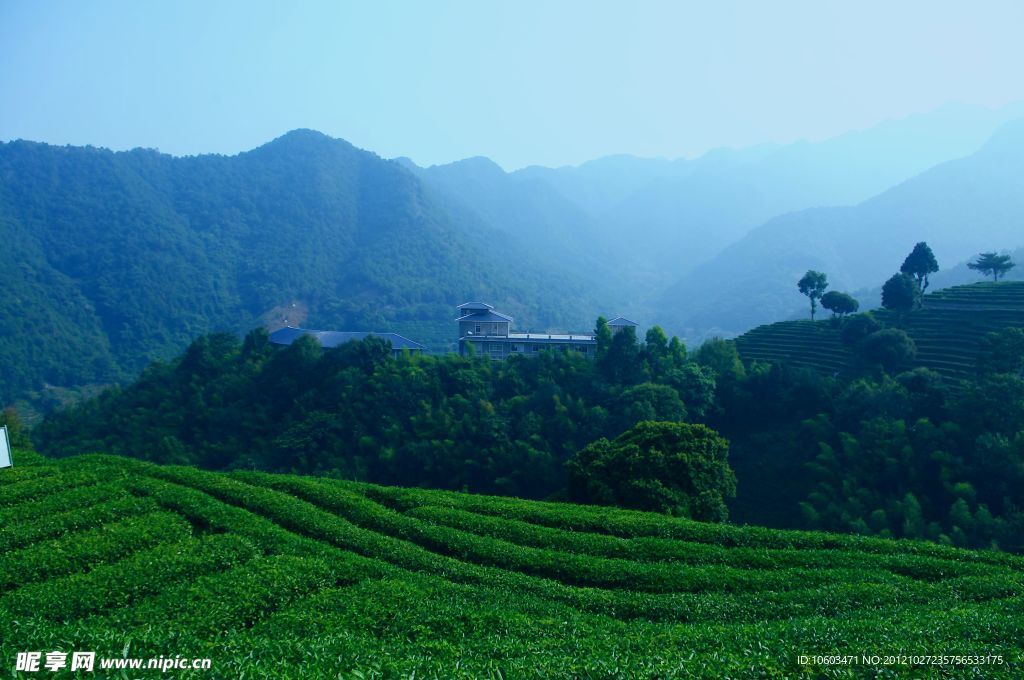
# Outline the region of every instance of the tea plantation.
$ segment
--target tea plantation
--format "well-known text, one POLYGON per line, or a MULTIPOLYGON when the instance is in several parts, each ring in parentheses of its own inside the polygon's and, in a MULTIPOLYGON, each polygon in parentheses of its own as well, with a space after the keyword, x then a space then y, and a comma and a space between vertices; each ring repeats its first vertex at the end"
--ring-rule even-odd
MULTIPOLYGON (((16 469, 0 470, 0 676, 13 677, 18 651, 91 650, 99 657, 209 656, 213 667, 194 676, 146 671, 109 677, 317 678, 430 677, 446 678, 827 677, 1024 677, 1024 558, 993 552, 972 552, 925 543, 700 523, 645 513, 250 472, 215 473, 93 454, 53 461, 15 452, 16 469), (898 655, 985 655, 987 664, 905 665, 898 655), (846 665, 816 663, 814 656, 850 655, 846 665), (861 655, 880 657, 865 666, 861 655)), ((67 678, 69 671, 23 675, 67 678)))
MULTIPOLYGON (((951 378, 967 378, 975 373, 979 344, 985 333, 1009 327, 1024 327, 1024 281, 1004 281, 999 283, 986 282, 948 288, 925 295, 923 308, 904 315, 885 310, 873 310, 873 315, 884 324, 905 330, 915 342, 918 352, 912 367, 923 366, 951 378)), ((758 327, 736 339, 737 349, 744 360, 783 361, 790 365, 808 367, 830 374, 847 372, 855 366, 854 352, 842 342, 838 326, 828 319, 813 322, 809 320, 787 321, 758 327)))

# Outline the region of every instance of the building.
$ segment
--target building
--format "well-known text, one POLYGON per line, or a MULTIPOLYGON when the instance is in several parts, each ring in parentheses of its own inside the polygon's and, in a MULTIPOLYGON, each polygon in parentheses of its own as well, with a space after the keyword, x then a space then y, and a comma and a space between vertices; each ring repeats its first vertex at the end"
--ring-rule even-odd
POLYGON ((468 354, 470 344, 475 354, 497 360, 503 360, 514 355, 535 356, 543 349, 555 349, 578 352, 589 358, 593 358, 596 350, 596 337, 592 334, 551 334, 516 332, 511 329, 513 318, 497 311, 490 305, 478 302, 470 302, 459 306, 458 326, 460 355, 468 354))
POLYGON ((407 351, 412 354, 423 354, 425 346, 395 333, 381 332, 358 332, 324 331, 305 329, 289 326, 270 333, 269 342, 280 345, 290 345, 299 337, 306 335, 314 337, 318 340, 323 348, 332 348, 347 342, 360 341, 370 336, 390 341, 392 350, 392 355, 396 358, 407 351))
POLYGON ((627 327, 638 328, 638 324, 623 317, 619 316, 612 319, 607 322, 607 325, 613 336, 627 327))

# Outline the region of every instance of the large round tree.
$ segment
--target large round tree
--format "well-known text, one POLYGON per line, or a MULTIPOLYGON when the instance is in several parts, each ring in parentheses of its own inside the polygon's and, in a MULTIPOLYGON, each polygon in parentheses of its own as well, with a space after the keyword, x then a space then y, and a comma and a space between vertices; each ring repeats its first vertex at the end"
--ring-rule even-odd
POLYGON ((712 429, 699 424, 645 421, 636 425, 612 441, 602 438, 588 445, 567 462, 569 498, 578 502, 611 505, 641 510, 653 510, 704 521, 724 521, 728 518, 725 499, 735 495, 736 478, 727 461, 728 442, 712 429))
POLYGON ((918 295, 918 301, 920 305, 920 298, 925 292, 929 284, 928 278, 930 274, 938 272, 939 268, 937 261, 932 251, 926 242, 918 242, 902 264, 900 271, 912 277, 916 284, 918 295))
POLYGON ((919 297, 914 278, 903 272, 894 274, 882 287, 882 303, 883 307, 890 310, 904 312, 912 310, 915 306, 919 297))

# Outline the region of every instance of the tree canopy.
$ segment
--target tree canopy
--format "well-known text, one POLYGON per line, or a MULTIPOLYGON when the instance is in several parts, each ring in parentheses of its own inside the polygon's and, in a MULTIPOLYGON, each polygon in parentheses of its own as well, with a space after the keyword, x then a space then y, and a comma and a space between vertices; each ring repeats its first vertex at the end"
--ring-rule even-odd
POLYGON ((928 278, 929 274, 937 272, 940 268, 932 251, 926 242, 918 242, 902 264, 900 271, 914 278, 919 296, 923 295, 929 285, 928 278))
POLYGON ((860 352, 862 357, 870 363, 882 364, 889 372, 910 361, 916 356, 917 348, 912 338, 903 329, 887 328, 868 335, 860 344, 860 352))
POLYGON ((735 495, 736 478, 727 461, 728 442, 705 425, 670 422, 643 421, 611 441, 602 438, 584 448, 567 463, 570 498, 579 502, 614 505, 641 510, 653 510, 704 521, 724 521, 728 514, 725 500, 735 495))
POLYGON ((917 286, 913 278, 905 273, 895 273, 882 287, 882 304, 884 308, 896 311, 910 311, 916 306, 919 298, 917 286))
POLYGON ((821 298, 828 286, 827 277, 824 273, 813 270, 808 270, 805 274, 798 282, 798 288, 800 293, 808 297, 810 301, 811 315, 813 321, 816 312, 817 304, 817 300, 821 298))
POLYGON ((829 291, 824 294, 821 299, 821 306, 826 309, 832 312, 834 318, 843 316, 854 313, 859 309, 859 302, 847 293, 836 291, 829 291))
POLYGON ((994 281, 997 281, 1016 265, 1009 255, 1000 255, 994 252, 986 252, 979 255, 974 261, 967 264, 970 269, 980 272, 985 275, 991 275, 994 281))

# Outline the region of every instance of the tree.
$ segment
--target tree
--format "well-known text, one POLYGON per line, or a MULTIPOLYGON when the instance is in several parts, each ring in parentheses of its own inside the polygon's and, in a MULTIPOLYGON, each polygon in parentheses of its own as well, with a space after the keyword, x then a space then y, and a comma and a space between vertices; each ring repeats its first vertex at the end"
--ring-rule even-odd
POLYGON ((851 317, 845 320, 840 331, 841 338, 844 343, 851 346, 855 345, 869 335, 877 331, 882 329, 883 325, 869 312, 865 312, 851 317))
POLYGON ((910 275, 903 273, 896 273, 882 287, 882 304, 885 309, 904 312, 912 310, 916 305, 918 297, 917 287, 914 280, 910 275))
POLYGON ((668 385, 647 382, 625 389, 616 397, 611 411, 613 430, 617 435, 639 422, 647 420, 658 421, 684 421, 687 416, 687 411, 677 391, 668 385))
POLYGON ((919 302, 929 284, 928 279, 929 274, 937 272, 939 268, 937 261, 932 251, 926 242, 918 242, 903 263, 900 271, 914 278, 917 288, 919 302))
POLYGON ((798 281, 798 288, 801 294, 805 295, 810 299, 811 311, 811 319, 814 319, 817 306, 817 300, 821 298, 828 286, 827 277, 824 273, 812 270, 808 270, 804 276, 798 281))
MULTIPOLYGON (((597 362, 606 377, 610 382, 622 385, 635 384, 645 380, 643 359, 634 327, 624 327, 612 337, 610 345, 603 356, 598 352, 597 362)), ((598 350, 602 339, 598 338, 598 350)))
POLYGON ((655 325, 646 332, 645 341, 642 353, 648 368, 649 375, 653 378, 659 379, 666 374, 671 367, 671 358, 669 354, 668 337, 660 326, 655 325))
POLYGON ((975 261, 968 263, 968 267, 973 270, 978 271, 985 275, 992 275, 994 281, 997 281, 1015 266, 1009 255, 999 255, 994 252, 981 253, 975 261))
POLYGON ((978 362, 980 373, 1007 373, 1024 375, 1024 328, 1005 328, 998 331, 988 333, 982 339, 979 351, 978 362))
POLYGON ((0 426, 6 426, 8 429, 8 437, 11 446, 15 448, 32 449, 32 443, 23 427, 21 419, 17 411, 14 407, 6 407, 0 414, 0 426))
POLYGON ((831 291, 824 294, 821 299, 821 306, 826 309, 833 312, 833 318, 840 318, 848 314, 856 312, 859 308, 859 302, 854 298, 846 293, 835 291, 831 291))
POLYGON ((728 515, 724 499, 735 496, 736 484, 735 476, 727 461, 728 442, 712 429, 702 425, 679 423, 643 421, 611 441, 602 438, 588 445, 567 462, 569 497, 578 502, 614 505, 635 509, 659 511, 703 521, 725 521, 728 515))
POLYGON ((704 341, 694 354, 695 361, 700 365, 708 367, 718 376, 728 375, 735 377, 741 377, 746 373, 734 341, 716 337, 704 341))
POLYGON ((861 356, 869 362, 880 364, 886 369, 890 371, 911 360, 916 356, 917 348, 912 338, 903 330, 890 328, 878 331, 866 337, 860 346, 861 356))
POLYGON ((611 347, 613 336, 607 323, 607 319, 603 316, 599 316, 595 323, 596 359, 603 359, 611 347))

